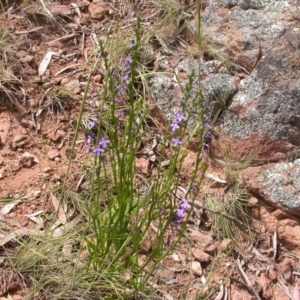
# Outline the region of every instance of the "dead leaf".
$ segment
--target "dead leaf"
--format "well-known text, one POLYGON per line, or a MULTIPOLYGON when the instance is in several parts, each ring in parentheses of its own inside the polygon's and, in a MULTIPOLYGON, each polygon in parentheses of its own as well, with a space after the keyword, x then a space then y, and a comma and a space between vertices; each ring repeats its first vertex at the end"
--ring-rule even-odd
POLYGON ((224 295, 224 284, 221 284, 220 288, 220 292, 219 293, 215 299, 216 300, 222 300, 224 295))
POLYGON ((51 191, 50 196, 51 200, 55 211, 57 211, 59 207, 59 202, 55 196, 54 196, 52 192, 51 191))
POLYGON ((84 173, 79 180, 76 186, 75 191, 77 191, 81 188, 80 187, 84 181, 85 177, 84 173))
POLYGON ((5 216, 6 215, 10 213, 13 208, 21 202, 20 200, 18 201, 16 201, 12 203, 7 204, 2 208, 1 213, 1 214, 5 216))
POLYGON ((58 211, 58 217, 62 224, 65 225, 67 221, 67 218, 63 208, 61 206, 58 211))
POLYGON ((44 74, 51 60, 52 56, 54 52, 50 51, 46 53, 41 62, 39 66, 38 71, 39 76, 45 75, 44 74))
POLYGON ((226 184, 227 182, 224 180, 223 180, 216 176, 212 174, 208 173, 206 173, 205 176, 206 177, 220 183, 226 184))

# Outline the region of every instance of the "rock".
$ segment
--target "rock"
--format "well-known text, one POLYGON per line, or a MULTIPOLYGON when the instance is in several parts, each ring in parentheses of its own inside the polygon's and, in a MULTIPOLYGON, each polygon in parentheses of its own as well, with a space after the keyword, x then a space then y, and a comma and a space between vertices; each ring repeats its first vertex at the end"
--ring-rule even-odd
POLYGON ((27 55, 23 57, 18 60, 22 63, 25 63, 31 65, 35 63, 35 61, 34 56, 30 55, 27 55))
POLYGON ((139 157, 141 158, 136 158, 135 163, 136 168, 144 175, 146 176, 149 175, 150 167, 150 163, 149 159, 144 157, 139 157))
MULTIPOLYGON (((228 108, 221 117, 221 129, 232 138, 241 138, 250 146, 253 140, 269 138, 271 143, 270 145, 263 144, 272 155, 266 155, 266 162, 283 159, 300 144, 300 104, 298 100, 300 96, 299 59, 295 55, 299 49, 300 41, 300 33, 294 31, 294 22, 298 17, 289 20, 288 16, 299 13, 297 7, 288 1, 240 0, 225 0, 217 3, 211 2, 207 5, 202 15, 203 27, 206 31, 206 35, 212 39, 218 46, 220 61, 209 66, 207 62, 202 62, 198 60, 184 59, 177 65, 178 74, 191 72, 186 70, 195 69, 196 77, 200 81, 199 86, 203 87, 204 101, 213 101, 213 97, 228 93, 232 98, 227 99, 228 108), (240 78, 245 78, 241 81, 237 78, 228 74, 215 74, 218 67, 223 60, 225 65, 228 59, 241 67, 234 74, 245 73, 240 78), (232 87, 225 92, 215 94, 210 88, 205 87, 211 83, 217 87, 223 80, 222 76, 226 76, 227 84, 232 87), (288 149, 291 144, 295 148, 288 149), (278 151, 280 156, 275 157, 278 151)), ((187 26, 196 33, 197 23, 193 21, 187 26)), ((156 82, 151 88, 154 95, 158 90, 156 82)), ((210 109, 215 110, 219 108, 216 102, 210 109)), ((160 95, 164 95, 167 91, 160 90, 160 95)), ((297 157, 292 158, 300 158, 300 152, 297 157)), ((159 95, 153 99, 159 99, 159 95)), ((172 95, 173 99, 177 98, 172 95)))
POLYGON ((241 291, 233 290, 231 295, 231 299, 234 300, 253 300, 254 298, 246 292, 245 291, 241 291))
POLYGON ((300 158, 294 161, 286 164, 285 162, 263 166, 247 168, 241 175, 243 181, 253 193, 261 197, 271 205, 289 212, 289 213, 300 216, 300 158))
POLYGON ((12 147, 15 151, 16 148, 21 148, 28 143, 27 136, 23 135, 19 135, 15 136, 12 142, 12 147))
POLYGON ((30 168, 34 165, 34 158, 31 156, 22 156, 19 161, 19 163, 21 167, 30 168))
POLYGON ((21 124, 23 127, 33 129, 34 127, 34 125, 32 121, 24 119, 22 119, 21 122, 21 124))
POLYGON ((291 251, 298 252, 299 254, 300 249, 299 244, 300 246, 300 227, 297 221, 293 226, 289 225, 286 225, 284 221, 293 221, 291 220, 284 220, 278 222, 278 240, 283 244, 291 251))
POLYGON ((227 107, 229 102, 233 96, 237 91, 237 87, 235 83, 238 79, 237 78, 227 74, 211 74, 206 79, 201 82, 201 86, 203 91, 203 95, 206 103, 210 109, 209 114, 213 117, 218 111, 220 109, 223 111, 227 107))
MULTIPOLYGON (((0 194, 0 198, 3 199, 10 199, 11 197, 9 193, 10 192, 3 190, 5 191, 1 191, 0 194)), ((1 170, 0 172, 1 174, 1 170)))
POLYGON ((214 241, 212 237, 209 235, 197 230, 192 230, 190 234, 190 238, 193 239, 191 240, 197 244, 197 248, 206 252, 213 252, 215 249, 214 241))
POLYGON ((49 152, 47 153, 48 157, 50 160, 54 160, 56 158, 60 156, 60 152, 58 150, 54 149, 54 150, 47 151, 49 152))
POLYGON ((210 262, 211 258, 211 256, 203 251, 199 249, 194 249, 192 252, 192 254, 196 261, 203 262, 210 262))
POLYGON ((104 78, 102 74, 98 74, 93 77, 94 81, 98 83, 102 83, 103 82, 103 78, 104 78))
POLYGON ((91 18, 96 20, 101 21, 109 14, 109 10, 108 6, 104 3, 98 2, 94 2, 89 5, 88 9, 91 15, 91 18))
POLYGON ((233 241, 231 239, 227 238, 223 240, 220 246, 221 251, 224 252, 228 251, 229 250, 233 247, 233 241))
POLYGON ((41 194, 41 190, 36 190, 32 192, 32 196, 35 198, 39 197, 41 194))
POLYGON ((52 131, 47 134, 47 136, 51 141, 56 142, 60 140, 65 136, 65 132, 61 130, 57 130, 55 133, 52 131))
POLYGON ((190 267, 193 273, 199 276, 201 276, 203 273, 201 265, 198 261, 193 261, 190 263, 190 267))
POLYGON ((162 271, 158 271, 158 278, 163 281, 166 282, 170 281, 170 280, 175 277, 174 276, 175 272, 173 270, 169 269, 163 269, 162 271))
POLYGON ((81 88, 80 83, 78 79, 73 79, 69 81, 64 85, 64 88, 71 93, 75 95, 80 94, 81 90, 81 88))
POLYGON ((274 294, 271 286, 269 281, 267 277, 264 273, 261 273, 259 279, 259 283, 261 284, 262 288, 262 293, 263 299, 269 299, 271 300, 274 294))

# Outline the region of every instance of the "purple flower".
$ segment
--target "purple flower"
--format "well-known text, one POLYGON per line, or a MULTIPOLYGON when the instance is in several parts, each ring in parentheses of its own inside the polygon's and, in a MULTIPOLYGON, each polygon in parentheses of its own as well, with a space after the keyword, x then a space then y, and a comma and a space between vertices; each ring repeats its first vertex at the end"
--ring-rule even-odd
POLYGON ((106 151, 98 146, 93 150, 93 154, 94 152, 98 157, 102 156, 100 155, 106 151))
POLYGON ((185 199, 183 199, 181 204, 180 207, 181 209, 185 211, 189 209, 190 207, 189 202, 185 199))
POLYGON ((127 66, 122 69, 124 70, 122 71, 127 72, 131 70, 131 67, 129 66, 127 66))
POLYGON ((171 125, 172 132, 175 132, 180 129, 180 127, 176 121, 173 121, 173 123, 171 125))
POLYGON ((176 139, 172 139, 173 142, 173 146, 176 147, 182 144, 181 140, 178 138, 174 138, 176 139))
POLYGON ((204 149, 209 150, 210 147, 208 143, 204 143, 203 145, 204 149))
POLYGON ((127 85, 125 85, 116 89, 118 90, 116 91, 119 91, 121 93, 126 92, 128 89, 127 85))
POLYGON ((115 98, 115 100, 116 104, 121 105, 123 104, 123 101, 119 98, 115 98))
POLYGON ((124 60, 124 61, 128 63, 132 63, 133 59, 133 56, 129 55, 131 56, 128 56, 122 59, 124 60))
POLYGON ((211 125, 207 123, 205 123, 205 128, 207 129, 211 129, 211 125))
POLYGON ((93 142, 94 138, 94 136, 92 135, 88 135, 87 140, 87 144, 91 144, 93 142))
POLYGON ((177 209, 177 217, 181 219, 182 218, 184 218, 185 214, 185 210, 181 209, 177 209))
POLYGON ((204 136, 204 139, 207 141, 209 141, 213 139, 213 137, 210 133, 206 133, 204 136))
POLYGON ((175 114, 176 120, 179 124, 180 123, 187 120, 187 118, 179 109, 175 114))
POLYGON ((94 121, 90 121, 88 124, 90 130, 91 130, 97 127, 98 125, 97 121, 93 120, 94 121))
POLYGON ((101 146, 104 150, 105 149, 107 148, 109 143, 110 143, 110 141, 105 139, 106 138, 102 138, 98 144, 99 149, 101 146))
POLYGON ((122 79, 124 83, 128 84, 129 82, 129 76, 127 73, 122 79))
POLYGON ((192 185, 194 186, 189 190, 189 193, 193 194, 197 191, 198 187, 197 184, 192 185))

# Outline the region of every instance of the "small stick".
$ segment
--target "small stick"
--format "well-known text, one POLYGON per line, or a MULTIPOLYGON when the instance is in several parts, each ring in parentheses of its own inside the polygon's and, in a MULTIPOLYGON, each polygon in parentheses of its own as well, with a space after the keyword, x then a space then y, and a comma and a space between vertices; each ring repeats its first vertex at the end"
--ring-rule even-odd
POLYGON ((57 76, 69 69, 73 69, 82 65, 83 64, 80 63, 76 64, 70 65, 64 68, 57 72, 54 76, 57 76))
POLYGON ((69 34, 71 35, 67 35, 54 40, 47 43, 49 45, 50 45, 58 41, 71 38, 77 35, 75 34, 69 34))
POLYGON ((26 31, 16 31, 15 34, 26 34, 37 31, 42 29, 44 27, 39 27, 26 31))
POLYGON ((262 57, 262 51, 261 42, 259 45, 259 49, 256 61, 255 62, 249 73, 250 76, 251 74, 255 68, 262 57))
POLYGON ((248 288, 249 288, 257 300, 262 300, 255 289, 254 288, 246 274, 243 270, 242 267, 241 263, 239 259, 236 260, 239 271, 243 279, 246 283, 248 288))

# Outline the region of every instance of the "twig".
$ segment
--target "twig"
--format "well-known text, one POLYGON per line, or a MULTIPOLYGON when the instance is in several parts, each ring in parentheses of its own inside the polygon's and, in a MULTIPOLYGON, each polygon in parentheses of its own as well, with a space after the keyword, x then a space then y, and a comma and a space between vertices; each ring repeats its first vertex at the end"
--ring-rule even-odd
POLYGON ((58 41, 71 38, 77 35, 75 34, 69 34, 71 35, 67 35, 54 40, 47 43, 49 45, 50 45, 58 41))
POLYGON ((16 31, 15 34, 26 34, 37 31, 43 29, 43 27, 39 27, 26 31, 16 31))
POLYGON ((249 289, 253 294, 257 300, 261 300, 261 299, 257 292, 254 288, 249 279, 243 270, 242 267, 241 263, 239 259, 236 260, 238 268, 238 269, 240 273, 240 274, 247 285, 247 286, 249 289))
POLYGON ((259 45, 259 49, 258 54, 256 60, 249 73, 250 76, 251 74, 255 68, 262 57, 263 55, 262 51, 261 42, 259 45))
POLYGON ((85 45, 85 28, 81 27, 82 35, 82 42, 81 49, 82 55, 84 53, 85 45))
MULTIPOLYGON (((210 209, 203 205, 198 202, 194 201, 196 202, 188 202, 192 205, 198 208, 200 208, 208 211, 212 213, 217 214, 228 219, 233 221, 237 223, 243 227, 247 227, 248 228, 244 223, 236 218, 225 214, 221 212, 210 209)), ((253 228, 249 228, 256 233, 260 233, 260 232, 253 228)))
POLYGON ((57 72, 54 76, 57 76, 69 69, 73 69, 82 65, 83 64, 80 63, 76 64, 70 65, 64 68, 57 72))
POLYGON ((53 16, 46 6, 43 0, 40 0, 41 3, 44 9, 49 16, 51 20, 52 19, 55 18, 53 16))

